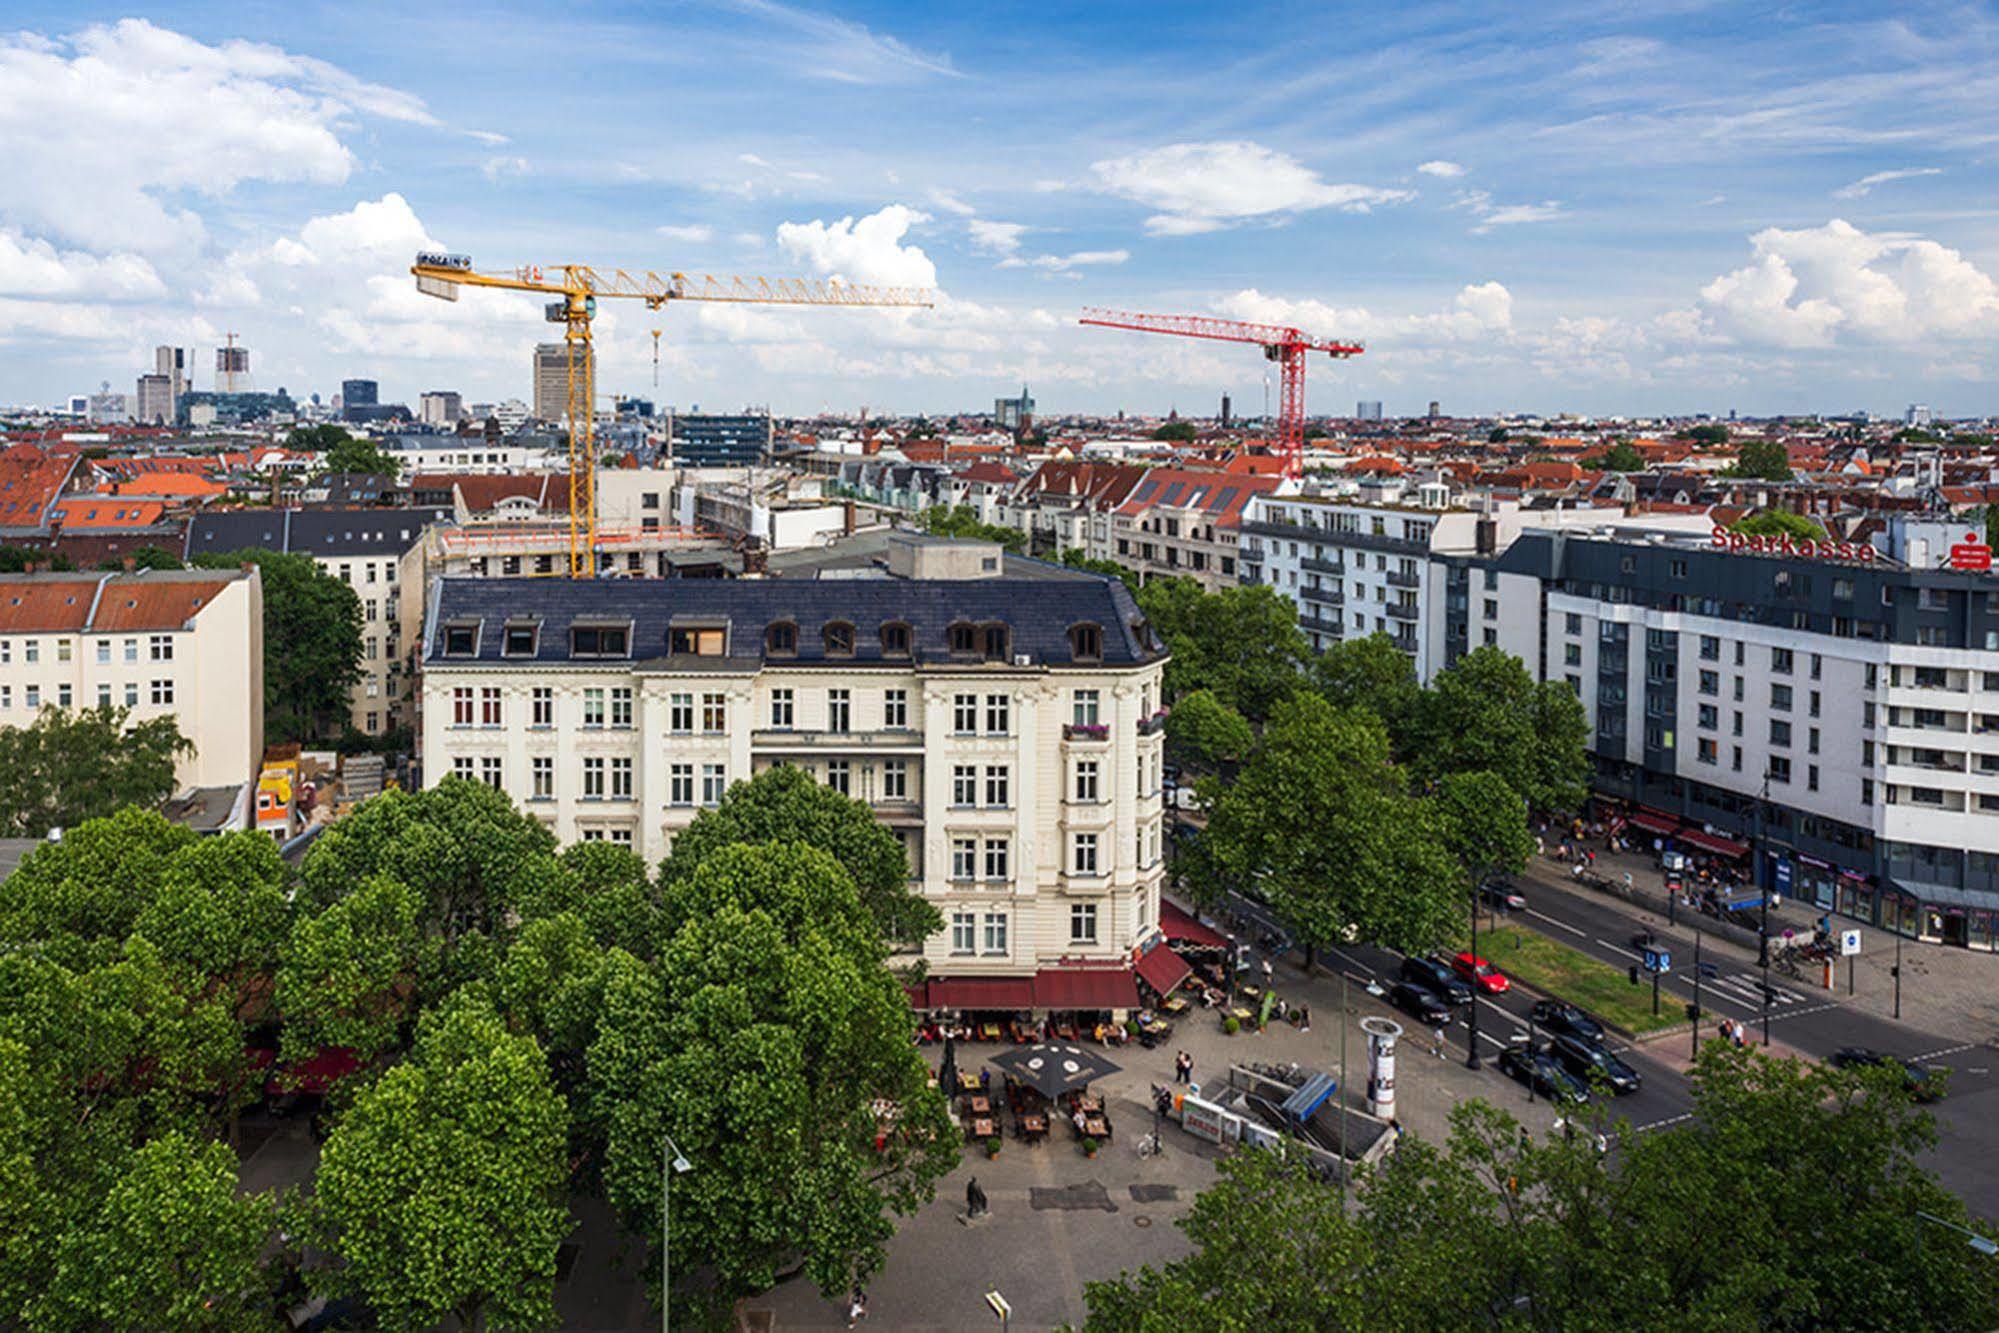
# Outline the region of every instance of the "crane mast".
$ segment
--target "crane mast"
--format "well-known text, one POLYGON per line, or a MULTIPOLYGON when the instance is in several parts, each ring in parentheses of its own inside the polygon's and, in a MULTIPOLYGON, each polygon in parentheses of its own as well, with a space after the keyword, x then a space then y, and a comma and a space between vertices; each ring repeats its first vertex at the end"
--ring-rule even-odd
MULTIPOLYGON (((935 294, 927 289, 874 287, 831 280, 793 279, 598 268, 585 265, 523 266, 508 272, 478 272, 466 255, 421 252, 410 269, 420 293, 455 302, 464 287, 541 293, 557 298, 545 306, 547 321, 563 324, 568 362, 565 407, 568 422, 570 498, 569 535, 569 574, 577 578, 595 577, 597 543, 594 429, 594 363, 591 327, 599 297, 637 300, 655 312, 676 301, 851 307, 930 307, 935 294)), ((655 380, 659 332, 654 329, 655 380)))
POLYGON ((1292 327, 1190 315, 1160 315, 1086 308, 1078 322, 1085 325, 1166 334, 1174 336, 1261 345, 1267 359, 1280 365, 1281 391, 1277 450, 1285 465, 1285 477, 1302 479, 1305 408, 1304 390, 1306 354, 1319 351, 1340 360, 1364 353, 1364 345, 1354 341, 1317 338, 1292 327))

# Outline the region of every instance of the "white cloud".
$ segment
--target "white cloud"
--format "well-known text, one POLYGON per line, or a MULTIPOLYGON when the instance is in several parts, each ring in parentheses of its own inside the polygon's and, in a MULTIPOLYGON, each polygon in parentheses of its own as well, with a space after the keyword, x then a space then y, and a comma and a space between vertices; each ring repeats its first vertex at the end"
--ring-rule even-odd
POLYGON ((669 224, 656 227, 656 234, 670 240, 697 244, 710 241, 714 235, 713 227, 697 224, 669 224))
POLYGON ((1507 335, 1513 330, 1512 294, 1497 280, 1466 285, 1456 294, 1449 309, 1435 313, 1377 314, 1364 307, 1340 307, 1309 299, 1299 300, 1268 295, 1253 288, 1241 290, 1215 303, 1217 311, 1241 320, 1297 326, 1310 334, 1334 338, 1368 338, 1408 346, 1469 342, 1507 335))
POLYGON ((493 147, 503 146, 511 142, 510 137, 506 134, 490 131, 474 129, 469 129, 463 132, 468 136, 485 145, 493 147))
POLYGON ((1031 267, 1054 272, 1064 272, 1079 267, 1117 265, 1125 263, 1130 257, 1129 251, 1122 249, 1081 251, 1065 255, 1042 255, 1031 259, 1014 256, 1003 261, 1000 267, 1031 267))
POLYGON ((928 288, 937 286, 936 267, 920 247, 901 244, 911 227, 929 220, 929 216, 900 204, 892 204, 862 218, 844 217, 835 222, 782 223, 777 230, 777 244, 793 260, 807 264, 819 275, 857 283, 928 288))
POLYGON ((342 183, 356 163, 340 134, 361 114, 425 125, 436 123, 419 99, 360 80, 327 63, 257 43, 232 41, 210 46, 136 18, 54 39, 23 33, 0 37, 0 177, 8 181, 0 215, 28 229, 93 247, 151 252, 190 249, 206 235, 202 221, 179 197, 185 192, 219 197, 248 180, 342 183))
POLYGON ((1567 216, 1558 201, 1549 200, 1538 203, 1512 204, 1496 204, 1489 191, 1478 189, 1463 190, 1449 208, 1470 212, 1478 221, 1472 234, 1485 234, 1495 227, 1540 222, 1567 216))
POLYGON ((1943 174, 1942 169, 1930 167, 1886 170, 1872 173, 1834 191, 1833 197, 1843 199, 1855 199, 1865 197, 1877 186, 1895 181, 1943 174))
POLYGON ((1838 218, 1821 227, 1793 230, 1769 228, 1752 236, 1753 262, 1715 279, 1700 290, 1700 310, 1709 328, 1732 339, 1791 347, 1824 347, 1844 337, 1873 341, 1904 342, 1999 333, 1999 284, 1953 249, 1930 240, 1897 233, 1867 233, 1838 218))
POLYGON ((165 297, 167 288, 152 264, 141 256, 122 251, 102 257, 75 251, 59 251, 45 239, 25 237, 16 231, 0 229, 0 295, 25 297, 31 299, 85 297, 115 300, 133 300, 165 297))
POLYGON ((987 253, 1005 256, 1015 255, 1020 247, 1020 238, 1029 229, 1022 224, 974 218, 966 224, 974 248, 987 253))
POLYGON ((933 187, 927 193, 928 200, 934 206, 945 212, 964 217, 972 217, 976 212, 975 208, 950 191, 933 187))
POLYGON ((751 153, 743 153, 738 155, 738 161, 746 165, 767 170, 776 170, 770 162, 758 155, 751 153))
POLYGON ((1466 168, 1459 164, 1448 160, 1430 160, 1419 165, 1416 170, 1422 174, 1439 178, 1457 178, 1466 174, 1466 168))
POLYGON ((773 27, 790 32, 797 40, 792 42, 761 42, 759 49, 784 65, 792 76, 802 74, 846 83, 869 84, 892 82, 929 75, 956 76, 949 54, 923 52, 891 36, 877 33, 857 23, 770 0, 725 0, 731 7, 768 21, 773 27))
POLYGON ((1413 197, 1409 191, 1354 184, 1324 182, 1315 172, 1288 156, 1247 140, 1175 144, 1093 164, 1097 188, 1157 210, 1144 225, 1154 235, 1189 235, 1234 225, 1250 219, 1330 207, 1352 212, 1366 212, 1376 205, 1398 203, 1413 197))
POLYGON ((496 156, 486 160, 481 169, 488 181, 498 182, 502 177, 527 175, 531 168, 527 158, 516 156, 496 156))

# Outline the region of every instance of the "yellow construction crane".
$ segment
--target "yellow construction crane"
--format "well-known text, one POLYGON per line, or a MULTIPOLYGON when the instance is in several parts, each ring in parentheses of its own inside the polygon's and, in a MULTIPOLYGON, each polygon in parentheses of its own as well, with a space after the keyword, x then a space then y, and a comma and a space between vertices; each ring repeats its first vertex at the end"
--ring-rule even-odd
POLYGON ((927 289, 874 287, 830 281, 597 269, 581 265, 517 268, 508 272, 478 272, 465 255, 421 252, 411 268, 419 292, 454 302, 463 286, 534 292, 561 298, 545 306, 548 322, 564 324, 568 367, 566 408, 569 430, 570 492, 570 576, 595 577, 597 539, 594 476, 594 365, 591 330, 598 297, 636 299, 656 311, 675 301, 826 306, 931 307, 934 293, 927 289))

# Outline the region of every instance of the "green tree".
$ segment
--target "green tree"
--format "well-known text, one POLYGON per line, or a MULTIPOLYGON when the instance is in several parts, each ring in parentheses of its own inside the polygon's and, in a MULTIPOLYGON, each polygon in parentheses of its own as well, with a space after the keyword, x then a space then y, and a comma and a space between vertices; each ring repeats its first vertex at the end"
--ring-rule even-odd
POLYGON ((1776 481, 1788 480, 1793 476, 1784 446, 1777 441, 1761 440, 1747 440, 1739 446, 1735 462, 1719 474, 1725 477, 1744 479, 1760 479, 1776 481))
POLYGON ((460 1329, 533 1330, 553 1327, 557 1248, 571 1226, 563 1200, 568 1111, 551 1085, 542 1052, 531 1038, 510 1033, 484 999, 467 990, 424 1019, 411 1058, 360 1092, 324 1146, 309 1213, 311 1233, 343 1261, 312 1273, 326 1292, 358 1296, 376 1310, 385 1329, 417 1331, 455 1314, 460 1329))
POLYGON ((44 842, 27 855, 12 875, 0 880, 0 944, 33 948, 74 967, 107 960, 151 905, 169 859, 197 841, 194 833, 154 812, 127 806, 108 816, 73 824, 59 841, 44 842))
POLYGON ((0 573, 24 573, 31 564, 53 572, 75 571, 76 566, 73 559, 59 552, 52 552, 31 548, 0 544, 0 573))
POLYGON ((1297 626, 1296 606, 1267 585, 1231 587, 1211 594, 1190 579, 1154 579, 1139 594, 1140 607, 1173 656, 1167 667, 1166 691, 1173 697, 1204 688, 1255 724, 1267 720, 1278 703, 1293 693, 1301 682, 1300 667, 1310 653, 1307 641, 1297 626))
POLYGON ((412 1011, 418 978, 425 961, 420 924, 421 900, 415 891, 390 875, 374 875, 322 911, 298 917, 283 950, 275 985, 275 1003, 284 1020, 283 1053, 287 1060, 309 1060, 321 1047, 348 1047, 364 1064, 396 1046, 403 1026, 412 1011))
POLYGON ((1360 708, 1379 718, 1388 730, 1392 746, 1399 754, 1407 747, 1409 729, 1421 696, 1411 655, 1398 648, 1386 633, 1377 632, 1364 637, 1336 642, 1317 655, 1310 664, 1312 679, 1320 693, 1337 709, 1360 708))
POLYGON ((1730 530, 1748 535, 1767 536, 1788 536, 1795 540, 1824 540, 1828 536, 1823 526, 1811 518, 1785 510, 1763 509, 1732 524, 1730 530))
POLYGON ((350 710, 350 692, 360 677, 363 621, 360 600, 348 584, 320 568, 310 556, 253 549, 234 552, 203 554, 194 559, 198 567, 229 569, 251 562, 260 568, 264 606, 265 730, 270 742, 309 741, 335 735, 350 710))
POLYGON ((1487 434, 1487 442, 1497 444, 1508 443, 1511 439, 1511 432, 1506 427, 1494 427, 1487 434))
POLYGON ((999 543, 1007 552, 1018 553, 1025 550, 1026 534, 1018 529, 987 523, 979 519, 976 509, 968 505, 936 506, 922 511, 918 517, 922 529, 931 535, 954 538, 971 539, 999 543))
POLYGON ((1080 549, 1072 549, 1063 553, 1060 561, 1064 566, 1122 580, 1135 596, 1141 588, 1141 578, 1135 571, 1113 560, 1086 556, 1080 549))
POLYGON ((1151 437, 1155 441, 1184 443, 1193 441, 1197 436, 1196 428, 1189 422, 1181 421, 1171 421, 1163 424, 1153 430, 1151 437))
MULTIPOLYGON (((137 570, 178 570, 183 568, 181 560, 171 552, 161 547, 149 544, 136 549, 129 558, 137 570)), ((125 568, 125 558, 112 558, 99 563, 98 570, 117 571, 125 568)))
POLYGON ((235 1155, 226 1147, 170 1132, 137 1148, 118 1168, 115 1181, 96 1209, 63 1234, 43 1293, 29 1322, 44 1329, 131 1328, 202 1333, 279 1327, 271 1309, 272 1283, 261 1259, 276 1230, 275 1200, 266 1195, 238 1196, 235 1155))
POLYGON ((1410 752, 1417 778, 1433 782, 1447 773, 1485 771, 1495 774, 1539 812, 1565 812, 1578 808, 1588 792, 1587 719, 1573 692, 1561 682, 1536 683, 1519 659, 1494 646, 1477 648, 1438 675, 1418 703, 1410 752))
MULTIPOLYGON (((612 956, 604 986, 602 1021, 588 1055, 590 1115, 606 1136, 603 1173, 607 1195, 632 1232, 658 1238, 662 1151, 668 1133, 695 1168, 674 1181, 673 1251, 676 1273, 703 1271, 709 1323, 732 1301, 800 1270, 826 1294, 841 1293, 879 1269, 895 1217, 915 1211, 957 1159, 955 1127, 911 1040, 912 1016, 898 982, 883 966, 887 951, 874 914, 834 855, 796 842, 714 849, 692 873, 665 878, 670 937, 657 970, 612 956), (885 1103, 898 1109, 885 1127, 875 1109, 885 1103)), ((679 1304, 700 1305, 701 1298, 683 1288, 679 1304)))
POLYGON ((195 747, 179 730, 177 717, 167 715, 132 724, 128 708, 105 706, 71 710, 51 706, 43 708, 28 727, 0 727, 0 836, 39 837, 51 830, 107 816, 125 806, 157 807, 174 792, 176 762, 195 747))
POLYGON ((1477 887, 1500 875, 1521 870, 1534 848, 1524 802, 1502 779, 1488 771, 1445 773, 1429 799, 1435 809, 1444 846, 1457 869, 1457 882, 1464 894, 1462 901, 1468 908, 1474 904, 1477 887))
POLYGON ((1714 446, 1726 444, 1730 438, 1730 432, 1725 425, 1712 423, 1695 426, 1681 430, 1678 434, 1679 438, 1697 445, 1714 446))
POLYGON ((1609 448, 1584 461, 1589 465, 1601 470, 1620 472, 1643 472, 1648 466, 1645 456, 1625 440, 1616 440, 1609 448))
POLYGON ((885 940, 915 945, 943 927, 938 909, 910 892, 908 856, 899 840, 875 819, 868 806, 817 783, 795 766, 780 765, 730 787, 717 807, 704 811, 676 837, 658 875, 662 890, 670 895, 709 859, 735 843, 801 842, 832 855, 852 882, 885 940))
POLYGON ((1188 854, 1197 893, 1210 898, 1233 886, 1265 900, 1309 953, 1355 936, 1406 950, 1428 949, 1447 936, 1463 913, 1435 810, 1408 795, 1407 774, 1390 760, 1388 738, 1379 720, 1358 710, 1336 710, 1316 694, 1304 693, 1278 707, 1263 735, 1263 744, 1216 799, 1206 831, 1188 854))
POLYGON ((351 437, 335 443, 323 454, 319 474, 334 473, 353 473, 370 474, 394 479, 400 475, 400 463, 395 457, 383 450, 377 441, 351 437))
POLYGON ((1534 1138, 1511 1117, 1478 1100, 1455 1107, 1443 1145, 1405 1137, 1381 1169, 1363 1174, 1351 1214, 1323 1183, 1271 1153, 1238 1154, 1182 1223, 1196 1247, 1187 1259, 1088 1287, 1089 1329, 1108 1333, 1296 1328, 1635 1328, 1668 1319, 1677 1328, 1774 1330, 1977 1329, 1999 1322, 1999 1273, 1988 1257, 1934 1230, 1925 1244, 1922 1212, 1992 1235, 1919 1164, 1935 1129, 1887 1070, 1860 1076, 1711 1043, 1694 1070, 1695 1108, 1687 1121, 1640 1135, 1620 1133, 1617 1153, 1599 1157, 1591 1133, 1534 1138))
POLYGON ((1255 742, 1253 730, 1241 714, 1219 701, 1211 690, 1192 691, 1177 700, 1166 721, 1167 747, 1176 760, 1184 766, 1208 772, 1215 772, 1225 763, 1248 756, 1255 742))
POLYGON ((330 450, 338 445, 353 441, 354 437, 340 425, 329 423, 294 427, 288 434, 285 441, 285 448, 292 451, 320 453, 330 450))

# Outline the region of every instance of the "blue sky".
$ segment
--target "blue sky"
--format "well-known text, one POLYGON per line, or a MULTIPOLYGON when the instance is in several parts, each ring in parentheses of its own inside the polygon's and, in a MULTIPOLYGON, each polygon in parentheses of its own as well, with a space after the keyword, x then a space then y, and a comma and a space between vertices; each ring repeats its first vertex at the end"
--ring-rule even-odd
POLYGON ((1999 137, 1999 17, 1990 6, 1635 4, 909 6, 728 3, 575 6, 193 5, 131 10, 15 3, 0 57, 0 401, 54 401, 107 379, 126 390, 162 340, 208 347, 232 329, 252 348, 258 386, 329 392, 344 375, 375 375, 393 399, 453 387, 476 399, 527 395, 530 346, 546 333, 533 298, 498 296, 448 306, 416 296, 403 269, 420 244, 470 252, 481 265, 583 263, 934 284, 944 295, 930 312, 611 310, 599 323, 602 388, 653 395, 650 327, 664 328, 658 399, 684 407, 933 411, 978 407, 1026 379, 1046 410, 1212 411, 1221 392, 1260 407, 1264 364, 1251 351, 1075 327, 1082 305, 1278 319, 1369 342, 1361 359, 1312 366, 1311 409, 1343 414, 1358 397, 1468 412, 1895 411, 1914 400, 1960 415, 1992 413, 1999 296, 1993 157, 1999 137))

